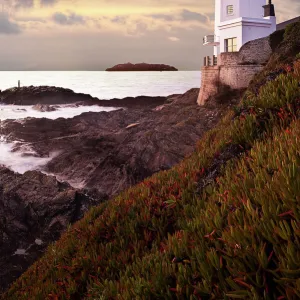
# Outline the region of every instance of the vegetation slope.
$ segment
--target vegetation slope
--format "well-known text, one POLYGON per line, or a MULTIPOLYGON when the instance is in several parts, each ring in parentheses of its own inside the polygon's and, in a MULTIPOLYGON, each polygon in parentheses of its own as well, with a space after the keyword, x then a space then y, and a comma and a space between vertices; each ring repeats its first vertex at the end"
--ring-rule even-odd
POLYGON ((200 299, 300 299, 300 96, 300 80, 299 39, 300 23, 288 27, 276 47, 273 57, 273 69, 268 64, 267 71, 259 74, 243 97, 240 105, 236 107, 222 119, 217 127, 209 132, 200 140, 196 151, 173 169, 156 174, 110 201, 90 210, 86 216, 67 231, 58 242, 50 247, 44 257, 34 264, 21 278, 16 281, 5 295, 4 299, 200 299), (274 56, 289 52, 287 61, 283 67, 274 56))

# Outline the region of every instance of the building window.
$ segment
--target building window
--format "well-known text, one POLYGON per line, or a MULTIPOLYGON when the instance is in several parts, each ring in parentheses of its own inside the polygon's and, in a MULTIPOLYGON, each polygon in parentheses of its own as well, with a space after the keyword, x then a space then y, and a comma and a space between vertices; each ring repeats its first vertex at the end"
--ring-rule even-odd
POLYGON ((230 39, 225 39, 225 52, 236 52, 237 50, 237 38, 228 38, 230 39))
POLYGON ((232 5, 228 5, 227 8, 227 15, 229 15, 229 16, 234 14, 234 6, 232 5))

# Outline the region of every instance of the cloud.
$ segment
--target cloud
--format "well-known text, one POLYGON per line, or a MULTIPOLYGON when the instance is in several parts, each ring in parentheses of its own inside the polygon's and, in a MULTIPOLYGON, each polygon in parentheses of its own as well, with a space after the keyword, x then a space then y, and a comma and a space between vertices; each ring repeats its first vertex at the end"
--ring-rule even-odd
MULTIPOLYGON (((9 9, 17 10, 24 9, 33 9, 35 6, 35 0, 3 0, 1 4, 5 7, 9 9)), ((40 0, 36 2, 38 3, 43 7, 52 6, 58 3, 60 1, 58 0, 40 0)))
POLYGON ((72 25, 85 24, 85 20, 83 16, 73 13, 65 14, 60 12, 56 12, 58 13, 53 14, 52 19, 56 24, 65 25, 72 25))
POLYGON ((168 37, 169 40, 173 42, 177 42, 181 40, 177 37, 168 37))
POLYGON ((164 22, 165 26, 170 26, 174 27, 175 26, 184 27, 186 28, 190 26, 194 26, 211 27, 212 24, 211 24, 210 20, 211 16, 209 15, 198 13, 198 12, 186 9, 181 9, 183 10, 173 10, 175 11, 168 13, 170 14, 160 13, 145 15, 153 19, 153 22, 164 22))
POLYGON ((20 26, 16 23, 10 20, 8 14, 2 12, 1 14, 0 12, 0 34, 4 34, 8 35, 13 34, 17 34, 21 32, 21 30, 20 26))
POLYGON ((33 8, 34 6, 34 0, 15 0, 10 2, 12 2, 12 4, 13 8, 17 9, 24 8, 28 8, 26 9, 33 8))
POLYGON ((185 9, 181 11, 181 16, 184 21, 192 21, 207 22, 207 20, 208 20, 206 16, 197 12, 192 11, 185 9))
MULTIPOLYGON (((213 33, 214 7, 214 1, 209 0, 76 0, 0 0, 10 14, 0 16, 0 25, 1 43, 5 46, 0 49, 0 69, 40 69, 101 70, 121 62, 132 61, 160 62, 174 65, 180 69, 194 70, 200 68, 201 57, 212 54, 212 47, 204 47, 200 41, 202 36, 213 33)), ((274 0, 278 23, 300 15, 300 0, 274 0)))
POLYGON ((154 19, 161 19, 167 21, 173 21, 175 19, 174 15, 168 14, 151 14, 150 17, 152 17, 154 19))
POLYGON ((122 25, 126 24, 127 18, 127 16, 116 16, 110 20, 114 23, 120 24, 124 24, 122 25))
POLYGON ((145 23, 141 21, 139 21, 136 23, 130 24, 133 26, 129 26, 126 33, 131 36, 136 36, 136 37, 144 35, 145 33, 148 29, 148 25, 145 23))
POLYGON ((58 0, 40 0, 41 7, 42 6, 52 6, 58 3, 58 0))

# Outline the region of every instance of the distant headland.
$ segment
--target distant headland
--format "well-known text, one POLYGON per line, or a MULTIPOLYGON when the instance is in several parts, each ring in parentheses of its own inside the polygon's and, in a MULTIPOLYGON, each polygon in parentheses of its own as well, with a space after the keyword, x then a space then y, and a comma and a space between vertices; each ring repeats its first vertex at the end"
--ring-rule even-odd
POLYGON ((119 64, 114 66, 114 67, 106 69, 106 71, 179 71, 175 67, 163 64, 152 64, 142 63, 134 64, 130 63, 126 63, 124 64, 119 64))

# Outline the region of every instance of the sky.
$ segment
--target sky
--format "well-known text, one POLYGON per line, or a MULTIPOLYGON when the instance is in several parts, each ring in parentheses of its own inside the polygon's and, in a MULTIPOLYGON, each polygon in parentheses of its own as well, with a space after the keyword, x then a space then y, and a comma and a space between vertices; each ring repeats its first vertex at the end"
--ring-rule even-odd
MULTIPOLYGON (((0 70, 103 70, 116 64, 128 62, 137 63, 141 62, 170 64, 181 70, 197 70, 201 68, 202 57, 211 53, 212 48, 202 46, 202 39, 204 35, 213 33, 214 15, 214 0, 0 0, 0 70)), ((284 21, 300 15, 300 0, 274 0, 278 22, 284 21)))

